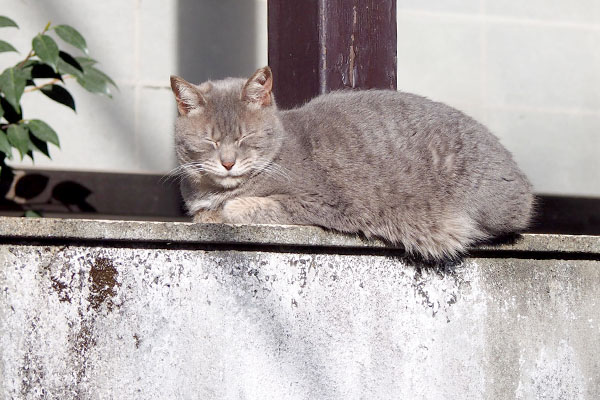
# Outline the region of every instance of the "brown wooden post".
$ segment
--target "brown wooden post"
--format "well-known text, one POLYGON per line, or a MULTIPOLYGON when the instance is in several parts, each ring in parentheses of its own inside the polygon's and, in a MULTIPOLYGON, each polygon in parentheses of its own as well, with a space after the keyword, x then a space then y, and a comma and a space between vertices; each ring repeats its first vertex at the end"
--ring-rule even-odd
POLYGON ((275 98, 281 108, 290 108, 304 103, 319 94, 334 90, 348 88, 368 89, 373 88, 396 89, 396 0, 268 0, 269 64, 273 70, 275 98))

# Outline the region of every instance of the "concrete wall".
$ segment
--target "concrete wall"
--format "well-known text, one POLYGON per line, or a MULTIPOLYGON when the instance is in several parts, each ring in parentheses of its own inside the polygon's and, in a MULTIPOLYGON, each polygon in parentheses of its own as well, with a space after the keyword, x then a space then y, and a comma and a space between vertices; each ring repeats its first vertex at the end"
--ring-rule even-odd
MULTIPOLYGON (((430 0, 426 1, 398 0, 398 87, 443 101, 465 111, 490 126, 515 156, 541 193, 600 196, 600 134, 600 57, 600 6, 593 0, 522 1, 518 0, 430 0)), ((53 161, 39 160, 38 166, 85 170, 144 172, 165 172, 174 166, 171 138, 171 128, 175 110, 168 85, 168 75, 177 73, 192 81, 235 75, 247 75, 267 62, 266 0, 111 0, 100 2, 68 0, 0 0, 0 10, 21 23, 21 31, 6 29, 0 30, 0 37, 16 44, 23 54, 28 50, 30 37, 49 21, 74 25, 88 38, 90 50, 102 63, 101 67, 115 78, 121 89, 112 102, 84 93, 71 83, 67 85, 75 94, 79 111, 77 118, 69 110, 38 95, 26 95, 26 112, 47 119, 61 134, 63 151, 52 149, 53 161)), ((17 56, 3 52, 0 56, 0 65, 16 60, 17 56)))
POLYGON ((20 219, 1 218, 0 229, 0 398, 270 399, 597 399, 600 395, 600 311, 600 239, 592 237, 527 235, 515 244, 481 250, 461 263, 431 267, 404 258, 400 249, 383 248, 381 244, 304 227, 277 227, 20 219))

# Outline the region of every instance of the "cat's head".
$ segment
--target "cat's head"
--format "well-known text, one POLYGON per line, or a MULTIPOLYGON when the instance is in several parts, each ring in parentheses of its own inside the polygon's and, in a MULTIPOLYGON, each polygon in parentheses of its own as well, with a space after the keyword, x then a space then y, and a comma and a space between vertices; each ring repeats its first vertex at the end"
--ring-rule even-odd
POLYGON ((273 80, 270 68, 265 67, 256 71, 254 75, 247 80, 230 78, 218 81, 208 81, 196 86, 176 76, 171 76, 171 86, 177 102, 179 113, 175 128, 175 145, 180 167, 188 178, 196 178, 207 177, 215 184, 226 189, 231 189, 238 186, 255 173, 265 168, 279 147, 281 129, 272 92, 273 80))

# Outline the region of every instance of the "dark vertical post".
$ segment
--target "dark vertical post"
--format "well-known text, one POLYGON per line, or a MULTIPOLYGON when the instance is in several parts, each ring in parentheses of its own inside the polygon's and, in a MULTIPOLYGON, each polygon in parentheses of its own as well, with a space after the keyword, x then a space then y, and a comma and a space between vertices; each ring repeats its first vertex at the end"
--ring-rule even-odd
POLYGON ((268 0, 269 64, 273 71, 275 97, 280 107, 289 108, 299 105, 322 93, 337 89, 350 88, 368 89, 373 88, 396 89, 396 0, 268 0))
POLYGON ((268 0, 268 61, 274 76, 274 93, 277 104, 281 108, 289 108, 303 103, 312 98, 319 93, 319 67, 321 51, 318 24, 319 18, 319 0, 268 0))

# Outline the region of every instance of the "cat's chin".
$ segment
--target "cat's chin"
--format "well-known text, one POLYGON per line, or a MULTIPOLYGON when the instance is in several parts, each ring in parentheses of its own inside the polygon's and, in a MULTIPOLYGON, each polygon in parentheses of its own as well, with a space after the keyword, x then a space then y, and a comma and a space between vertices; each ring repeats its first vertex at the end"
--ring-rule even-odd
POLYGON ((238 177, 229 176, 225 177, 221 177, 213 178, 214 182, 226 189, 233 189, 237 187, 242 183, 244 179, 243 177, 238 177))

